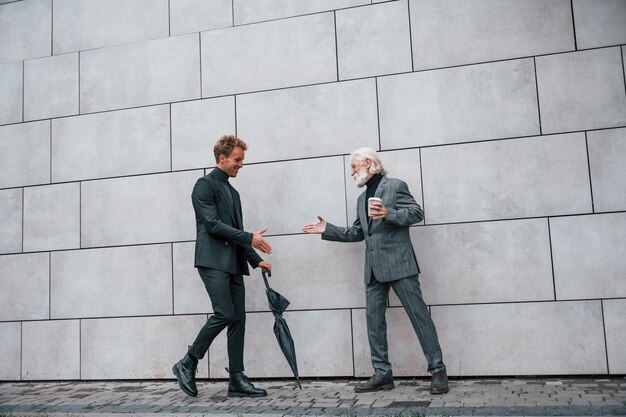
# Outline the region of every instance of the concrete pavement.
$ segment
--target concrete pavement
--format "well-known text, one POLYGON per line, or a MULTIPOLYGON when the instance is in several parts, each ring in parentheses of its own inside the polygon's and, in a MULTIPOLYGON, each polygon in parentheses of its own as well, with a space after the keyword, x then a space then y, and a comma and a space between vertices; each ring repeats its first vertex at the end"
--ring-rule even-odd
POLYGON ((511 378, 453 379, 450 383, 450 393, 440 396, 429 395, 429 379, 396 379, 396 388, 392 390, 358 394, 353 389, 358 380, 305 380, 300 391, 291 380, 254 380, 256 385, 268 390, 269 397, 256 399, 248 398, 231 399, 226 396, 227 385, 225 381, 198 381, 199 396, 195 398, 188 397, 179 390, 176 381, 28 382, 12 382, 0 383, 0 415, 33 414, 111 417, 130 413, 146 416, 265 416, 305 415, 353 417, 363 415, 412 416, 424 415, 533 416, 626 416, 626 378, 511 378))

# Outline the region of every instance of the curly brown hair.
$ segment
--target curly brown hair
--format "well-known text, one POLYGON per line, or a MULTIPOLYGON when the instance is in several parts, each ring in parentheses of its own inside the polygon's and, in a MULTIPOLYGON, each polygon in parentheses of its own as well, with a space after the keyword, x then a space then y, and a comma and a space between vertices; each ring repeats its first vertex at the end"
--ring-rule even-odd
POLYGON ((215 145, 213 150, 216 162, 217 164, 219 161, 219 155, 224 155, 227 159, 235 147, 239 147, 246 151, 248 146, 244 141, 237 137, 233 135, 223 135, 218 141, 215 145))

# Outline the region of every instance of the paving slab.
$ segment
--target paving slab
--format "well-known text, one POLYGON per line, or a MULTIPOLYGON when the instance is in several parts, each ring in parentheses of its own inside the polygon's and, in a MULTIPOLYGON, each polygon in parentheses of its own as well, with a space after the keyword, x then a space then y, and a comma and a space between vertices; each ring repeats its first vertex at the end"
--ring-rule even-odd
POLYGON ((6 382, 0 383, 0 417, 24 415, 32 416, 63 417, 74 416, 111 417, 132 414, 138 417, 162 417, 166 415, 191 417, 196 416, 261 416, 266 417, 289 416, 339 416, 346 417, 369 416, 484 416, 626 416, 626 378, 551 378, 451 379, 449 393, 439 396, 430 396, 428 379, 397 379, 394 390, 369 393, 356 393, 353 388, 360 380, 304 380, 300 391, 291 380, 258 380, 254 384, 268 390, 268 398, 227 398, 227 381, 198 380, 199 395, 195 398, 189 397, 180 391, 175 381, 116 381, 6 382))

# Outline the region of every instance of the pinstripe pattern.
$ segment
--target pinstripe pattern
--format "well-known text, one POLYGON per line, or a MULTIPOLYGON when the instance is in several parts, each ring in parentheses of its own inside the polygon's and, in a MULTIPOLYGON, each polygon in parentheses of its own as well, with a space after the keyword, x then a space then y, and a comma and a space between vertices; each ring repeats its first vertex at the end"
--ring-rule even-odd
POLYGON ((383 177, 376 191, 375 196, 381 199, 388 212, 385 220, 373 220, 369 226, 368 221, 364 191, 357 200, 357 218, 351 227, 346 228, 333 225, 328 223, 322 239, 334 241, 353 242, 365 240, 366 246, 364 280, 367 285, 373 273, 382 282, 387 282, 419 274, 419 268, 410 238, 409 226, 422 220, 424 213, 409 191, 407 184, 399 179, 383 177))
POLYGON ((445 368, 435 326, 425 303, 424 303, 417 274, 416 276, 403 279, 391 282, 394 291, 400 300, 409 318, 420 343, 422 349, 428 364, 428 370, 431 374, 437 372, 445 368))
POLYGON ((374 195, 380 198, 387 209, 387 218, 383 220, 373 220, 369 225, 366 210, 365 191, 357 199, 357 218, 351 227, 340 227, 327 223, 322 239, 343 242, 353 242, 365 240, 366 244, 364 279, 366 286, 366 311, 368 334, 372 363, 375 373, 387 376, 392 376, 392 368, 388 358, 387 326, 385 314, 390 286, 399 298, 412 324, 428 363, 428 371, 432 373, 445 369, 435 327, 423 300, 418 280, 419 268, 410 238, 409 227, 423 219, 423 211, 410 193, 407 184, 398 179, 383 177, 374 195))

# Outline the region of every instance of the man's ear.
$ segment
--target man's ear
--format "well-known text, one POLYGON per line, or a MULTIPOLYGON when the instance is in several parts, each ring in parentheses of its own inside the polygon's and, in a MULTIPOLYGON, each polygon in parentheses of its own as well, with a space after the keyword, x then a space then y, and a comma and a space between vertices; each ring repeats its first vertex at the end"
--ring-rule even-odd
POLYGON ((226 158, 227 157, 223 154, 219 154, 218 157, 218 161, 217 163, 218 165, 222 163, 226 158))

